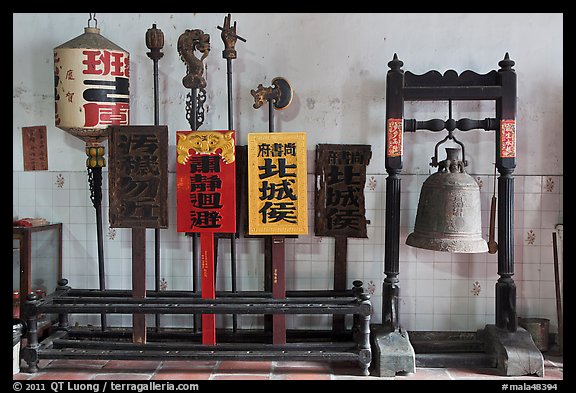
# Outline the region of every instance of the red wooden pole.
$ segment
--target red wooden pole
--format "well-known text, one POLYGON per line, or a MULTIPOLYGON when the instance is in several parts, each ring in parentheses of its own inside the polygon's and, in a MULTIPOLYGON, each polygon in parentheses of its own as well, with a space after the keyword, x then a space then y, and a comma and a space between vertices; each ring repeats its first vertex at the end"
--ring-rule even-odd
MULTIPOLYGON (((202 299, 215 299, 214 259, 214 232, 200 232, 201 262, 202 299)), ((202 314, 202 343, 205 345, 216 345, 216 333, 215 314, 202 314)))

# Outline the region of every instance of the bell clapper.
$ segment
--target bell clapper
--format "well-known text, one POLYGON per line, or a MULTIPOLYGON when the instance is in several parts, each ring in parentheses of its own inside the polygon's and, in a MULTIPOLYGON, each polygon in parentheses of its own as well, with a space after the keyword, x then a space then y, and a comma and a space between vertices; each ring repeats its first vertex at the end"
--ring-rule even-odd
POLYGON ((489 231, 488 250, 489 254, 495 254, 498 250, 498 245, 495 239, 495 228, 496 208, 496 204, 497 200, 495 190, 496 192, 496 165, 494 168, 494 186, 493 195, 491 200, 490 221, 489 231))

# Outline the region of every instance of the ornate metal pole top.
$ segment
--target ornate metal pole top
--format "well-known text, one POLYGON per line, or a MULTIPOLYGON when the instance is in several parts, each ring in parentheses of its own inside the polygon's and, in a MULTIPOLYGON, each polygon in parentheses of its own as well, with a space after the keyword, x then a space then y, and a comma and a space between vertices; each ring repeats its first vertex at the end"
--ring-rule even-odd
POLYGON ((259 84, 256 90, 251 89, 251 94, 254 98, 254 102, 253 107, 256 109, 260 108, 265 102, 279 98, 279 90, 274 88, 270 86, 265 88, 262 84, 259 84))
POLYGON ((147 52, 148 57, 149 57, 153 60, 158 60, 163 57, 164 54, 161 51, 164 45, 164 36, 161 30, 156 28, 156 24, 153 24, 151 28, 147 30, 145 37, 146 41, 146 45, 150 52, 147 52))
POLYGON ((235 49, 235 45, 238 38, 239 39, 244 42, 246 42, 246 40, 236 34, 236 20, 232 28, 230 25, 231 16, 229 13, 224 20, 224 27, 217 26, 218 29, 222 31, 221 33, 221 37, 224 43, 225 47, 222 53, 224 59, 237 59, 237 53, 235 49))
POLYGON ((266 101, 272 101, 275 109, 285 109, 291 102, 293 95, 291 86, 287 80, 281 77, 277 77, 272 80, 272 86, 269 87, 265 87, 261 84, 259 84, 256 90, 251 89, 251 94, 254 98, 255 102, 252 106, 256 109, 260 108, 266 101))
POLYGON ((179 38, 177 44, 177 48, 181 58, 187 67, 187 73, 182 80, 183 85, 187 88, 193 89, 197 88, 202 89, 206 87, 206 81, 203 76, 204 68, 203 61, 208 56, 210 49, 210 38, 209 34, 205 34, 202 30, 198 29, 191 30, 187 29, 179 38), (198 58, 193 54, 196 49, 202 54, 200 58, 198 58))

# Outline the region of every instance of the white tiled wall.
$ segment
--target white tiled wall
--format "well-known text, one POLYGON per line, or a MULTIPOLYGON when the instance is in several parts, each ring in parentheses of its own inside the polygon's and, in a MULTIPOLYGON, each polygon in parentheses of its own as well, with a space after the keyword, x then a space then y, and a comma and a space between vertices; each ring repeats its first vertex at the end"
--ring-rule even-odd
MULTIPOLYGON (((400 324, 408 330, 450 330, 473 331, 494 322, 495 302, 494 287, 497 278, 497 254, 453 254, 413 248, 403 243, 413 228, 421 185, 428 175, 402 174, 401 193, 400 295, 400 324)), ((563 176, 521 176, 515 175, 514 250, 518 316, 550 318, 550 331, 557 331, 552 239, 556 224, 563 224, 563 176)), ((45 217, 49 222, 63 222, 63 274, 73 288, 99 288, 94 207, 90 201, 86 171, 63 172, 43 171, 29 172, 13 171, 13 217, 45 217)), ((378 324, 381 320, 382 284, 384 276, 385 173, 370 173, 369 167, 365 191, 368 239, 348 239, 348 281, 363 280, 365 289, 372 295, 374 310, 372 321, 378 324)), ((286 240, 286 289, 331 289, 333 281, 334 238, 315 236, 313 230, 313 175, 309 175, 309 235, 286 240)), ((190 290, 192 286, 191 254, 192 239, 174 230, 176 224, 174 174, 169 173, 169 228, 161 231, 161 276, 168 289, 190 290)), ((103 191, 104 248, 107 289, 131 289, 131 229, 108 227, 107 172, 104 171, 103 191)), ((263 243, 261 239, 237 239, 237 290, 263 290, 263 243)), ((216 286, 218 290, 231 290, 230 241, 222 239, 220 243, 216 286)), ((493 175, 473 175, 481 186, 483 235, 487 240, 490 203, 493 190, 493 175)), ((327 328, 331 325, 331 316, 287 316, 287 327, 327 328)), ((151 228, 147 233, 147 288, 154 289, 154 232, 151 228)), ((239 328, 262 327, 262 316, 238 315, 239 328)), ((191 326, 191 316, 164 316, 164 326, 191 326)), ((108 324, 131 325, 131 315, 109 315, 108 324)), ((71 319, 80 323, 99 324, 99 316, 76 315, 71 319)), ((218 316, 218 326, 231 326, 231 316, 218 316)))

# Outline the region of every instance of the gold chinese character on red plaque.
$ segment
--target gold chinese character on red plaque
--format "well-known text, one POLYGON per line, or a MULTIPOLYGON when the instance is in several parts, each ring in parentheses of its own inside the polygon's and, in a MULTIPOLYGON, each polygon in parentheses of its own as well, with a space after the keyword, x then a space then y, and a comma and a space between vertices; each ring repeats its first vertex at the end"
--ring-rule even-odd
POLYGON ((235 140, 233 131, 177 131, 177 162, 176 166, 177 200, 177 232, 208 232, 235 233, 236 229, 235 140))
POLYGON ((515 126, 515 120, 501 120, 500 125, 500 158, 512 158, 516 157, 516 149, 515 126))
POLYGON ((387 157, 395 157, 402 156, 403 152, 403 129, 402 125, 403 123, 402 119, 396 119, 392 118, 388 119, 387 130, 387 157))

